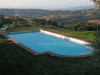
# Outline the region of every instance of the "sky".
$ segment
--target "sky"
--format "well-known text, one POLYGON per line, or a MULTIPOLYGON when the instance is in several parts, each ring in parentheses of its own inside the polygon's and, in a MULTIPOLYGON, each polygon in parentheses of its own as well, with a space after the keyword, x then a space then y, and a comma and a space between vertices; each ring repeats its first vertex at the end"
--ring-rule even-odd
POLYGON ((60 8, 61 9, 62 8, 66 8, 80 6, 91 6, 92 5, 93 7, 94 3, 92 1, 88 0, 1 0, 0 3, 0 8, 25 8, 36 9, 34 8, 39 9, 47 9, 60 8))

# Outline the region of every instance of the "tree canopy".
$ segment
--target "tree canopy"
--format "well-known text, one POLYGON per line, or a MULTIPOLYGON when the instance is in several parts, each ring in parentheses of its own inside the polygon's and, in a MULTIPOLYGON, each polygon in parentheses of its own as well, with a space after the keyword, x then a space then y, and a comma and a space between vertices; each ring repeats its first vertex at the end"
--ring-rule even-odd
POLYGON ((4 16, 2 15, 0 15, 0 28, 3 26, 4 22, 4 16))
POLYGON ((95 3, 96 7, 100 9, 100 0, 90 0, 93 1, 95 3))

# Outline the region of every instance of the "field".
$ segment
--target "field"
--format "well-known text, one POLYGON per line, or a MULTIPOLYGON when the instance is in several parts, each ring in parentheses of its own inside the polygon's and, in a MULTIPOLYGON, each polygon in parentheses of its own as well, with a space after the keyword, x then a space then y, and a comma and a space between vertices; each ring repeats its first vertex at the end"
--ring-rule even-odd
MULTIPOLYGON (((52 56, 48 54, 40 55, 36 56, 30 53, 24 49, 20 47, 16 44, 11 41, 8 40, 1 35, 0 36, 0 75, 99 75, 100 73, 100 52, 96 52, 94 56, 81 58, 65 58, 52 56)), ((62 34, 70 36, 72 37, 73 36, 83 39, 83 38, 84 37, 84 40, 86 37, 88 41, 89 40, 89 36, 87 37, 83 36, 82 37, 81 36, 83 33, 81 32, 80 36, 78 36, 76 35, 79 35, 79 33, 73 34, 75 33, 70 31, 66 31, 55 29, 53 30, 53 28, 51 31, 59 33, 64 33, 62 34)), ((100 50, 99 42, 96 43, 98 43, 95 47, 100 50)), ((92 35, 96 33, 97 32, 92 32, 90 36, 94 36, 92 35)), ((94 38, 91 38, 92 41, 95 41, 95 35, 94 38)), ((21 30, 19 28, 15 30, 17 31, 21 30)), ((10 32, 9 29, 8 32, 10 32)), ((15 31, 13 30, 12 30, 10 31, 15 31)))

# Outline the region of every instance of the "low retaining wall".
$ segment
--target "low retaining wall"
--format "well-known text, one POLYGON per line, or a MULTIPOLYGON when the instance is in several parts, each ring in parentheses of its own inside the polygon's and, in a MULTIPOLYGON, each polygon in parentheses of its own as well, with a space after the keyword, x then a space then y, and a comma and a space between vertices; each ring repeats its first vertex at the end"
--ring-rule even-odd
POLYGON ((87 42, 77 39, 69 37, 62 35, 51 32, 43 30, 40 29, 40 32, 46 34, 57 37, 63 39, 71 41, 79 44, 86 45, 90 45, 92 43, 87 42))

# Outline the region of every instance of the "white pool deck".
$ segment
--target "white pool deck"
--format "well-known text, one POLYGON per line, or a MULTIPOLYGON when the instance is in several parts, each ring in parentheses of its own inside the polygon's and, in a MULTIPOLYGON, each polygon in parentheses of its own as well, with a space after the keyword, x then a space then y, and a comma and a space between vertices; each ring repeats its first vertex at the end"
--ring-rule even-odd
POLYGON ((62 35, 51 32, 44 30, 40 29, 40 32, 46 34, 57 37, 63 39, 67 40, 80 44, 84 45, 88 45, 93 44, 82 40, 81 40, 74 38, 69 37, 62 35))

